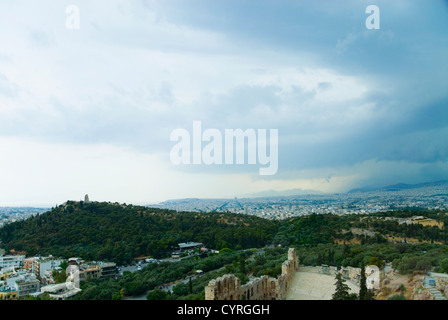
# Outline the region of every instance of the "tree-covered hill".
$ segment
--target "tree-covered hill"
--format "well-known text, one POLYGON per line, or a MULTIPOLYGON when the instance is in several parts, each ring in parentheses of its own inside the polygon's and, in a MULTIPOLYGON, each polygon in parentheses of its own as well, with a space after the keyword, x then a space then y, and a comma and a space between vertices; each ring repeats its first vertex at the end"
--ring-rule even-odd
POLYGON ((275 222, 247 215, 239 215, 227 213, 188 213, 115 203, 95 202, 86 203, 70 201, 41 215, 7 225, 0 229, 0 239, 2 247, 19 251, 26 251, 27 255, 42 254, 50 254, 67 258, 77 256, 91 260, 108 260, 120 263, 128 262, 139 256, 149 256, 159 257, 177 247, 178 243, 190 241, 201 242, 208 247, 217 249, 226 248, 240 248, 261 247, 271 242, 278 229, 275 222))
POLYGON ((76 256, 89 260, 107 260, 119 263, 127 263, 140 256, 151 256, 159 258, 176 249, 179 243, 188 241, 201 242, 206 246, 218 250, 224 248, 237 249, 261 247, 271 243, 284 246, 306 247, 308 251, 320 245, 368 245, 406 242, 411 244, 430 243, 445 245, 448 239, 448 215, 442 212, 410 211, 399 211, 365 215, 347 215, 315 214, 278 221, 264 219, 249 215, 225 213, 202 213, 182 212, 114 203, 98 202, 76 202, 70 201, 41 215, 7 225, 0 229, 1 247, 8 250, 25 251, 28 256, 36 254, 50 254, 66 258, 76 256), (417 223, 411 224, 404 223, 398 219, 410 218, 417 215, 439 222, 439 226, 425 226, 417 223))
POLYGON ((348 215, 316 214, 300 217, 296 217, 284 220, 279 225, 279 230, 274 239, 274 244, 289 245, 312 245, 340 243, 379 244, 388 242, 433 243, 446 244, 448 240, 448 215, 444 212, 421 211, 401 210, 403 211, 383 212, 366 215, 348 215), (417 222, 421 220, 411 221, 411 217, 420 216, 437 223, 437 225, 423 225, 417 222), (400 219, 409 221, 400 221, 400 219))

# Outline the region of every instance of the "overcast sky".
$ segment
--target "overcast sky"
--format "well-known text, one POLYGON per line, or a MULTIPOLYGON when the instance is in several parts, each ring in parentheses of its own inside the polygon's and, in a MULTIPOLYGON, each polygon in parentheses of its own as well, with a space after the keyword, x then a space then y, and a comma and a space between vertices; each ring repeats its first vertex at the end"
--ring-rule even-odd
POLYGON ((413 0, 276 1, 222 0, 124 0, 66 1, 56 0, 24 1, 17 0, 0 2, 0 205, 22 205, 51 206, 69 200, 80 200, 87 193, 92 200, 145 204, 186 197, 232 197, 269 190, 307 189, 328 192, 345 192, 355 187, 434 181, 448 178, 448 2, 440 0, 423 1, 413 0), (201 121, 204 128, 224 129, 279 129, 278 173, 271 176, 259 176, 258 165, 172 165, 169 155, 171 148, 170 133, 179 127, 191 131, 194 119, 201 121), (380 29, 366 29, 366 8, 373 4, 380 9, 380 29), (66 11, 71 4, 79 8, 79 28, 72 29, 73 11, 66 11))

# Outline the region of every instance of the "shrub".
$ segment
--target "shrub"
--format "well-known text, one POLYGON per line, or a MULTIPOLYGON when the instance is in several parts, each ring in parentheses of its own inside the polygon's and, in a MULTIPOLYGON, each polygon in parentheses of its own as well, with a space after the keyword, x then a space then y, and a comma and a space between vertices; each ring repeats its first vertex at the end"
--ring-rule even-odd
POLYGON ((405 296, 402 294, 397 294, 395 295, 394 295, 388 298, 387 300, 407 300, 405 296))

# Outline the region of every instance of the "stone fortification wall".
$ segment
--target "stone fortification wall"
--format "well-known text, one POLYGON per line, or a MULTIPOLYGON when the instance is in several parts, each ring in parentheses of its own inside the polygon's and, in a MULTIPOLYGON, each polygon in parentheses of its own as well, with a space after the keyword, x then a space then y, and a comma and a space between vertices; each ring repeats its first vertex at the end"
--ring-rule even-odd
POLYGON ((232 274, 225 275, 219 278, 210 281, 208 285, 205 289, 205 300, 271 300, 284 299, 288 290, 289 285, 294 273, 298 270, 299 266, 298 260, 294 249, 290 248, 288 251, 288 258, 282 265, 282 274, 276 278, 265 276, 251 279, 248 283, 241 285, 241 281, 232 274))

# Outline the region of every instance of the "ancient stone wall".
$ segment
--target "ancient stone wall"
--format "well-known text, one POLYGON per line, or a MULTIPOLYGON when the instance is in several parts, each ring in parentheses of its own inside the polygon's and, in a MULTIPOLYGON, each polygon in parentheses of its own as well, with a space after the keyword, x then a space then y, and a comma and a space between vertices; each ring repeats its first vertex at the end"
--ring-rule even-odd
POLYGON ((282 265, 282 274, 277 278, 265 276, 251 279, 248 283, 242 285, 239 279, 232 274, 225 275, 219 278, 210 281, 208 285, 205 289, 205 300, 270 300, 285 299, 289 284, 296 270, 298 270, 299 266, 298 260, 294 249, 290 248, 288 251, 288 258, 282 265))
POLYGON ((241 298, 241 292, 242 292, 240 279, 236 277, 232 274, 229 274, 210 281, 208 285, 205 289, 205 300, 237 300, 241 298))

